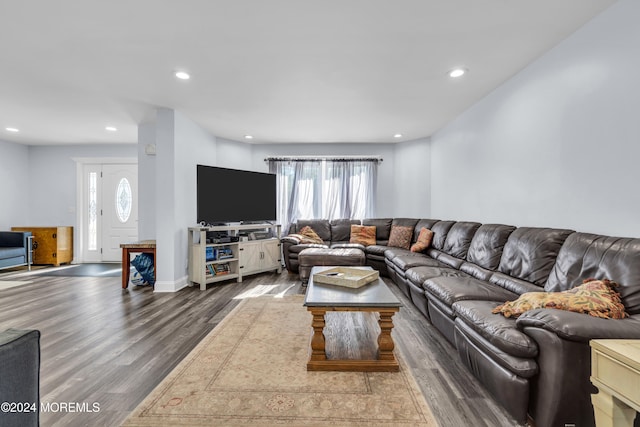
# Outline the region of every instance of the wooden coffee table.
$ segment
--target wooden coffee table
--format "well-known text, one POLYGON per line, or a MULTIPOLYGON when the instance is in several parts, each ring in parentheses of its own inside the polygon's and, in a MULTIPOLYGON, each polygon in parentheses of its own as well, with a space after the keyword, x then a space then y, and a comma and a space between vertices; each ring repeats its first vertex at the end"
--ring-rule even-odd
MULTIPOLYGON (((313 316, 312 321, 313 334, 311 338, 311 350, 310 359, 307 365, 307 371, 378 371, 393 372, 399 370, 399 365, 393 353, 394 345, 391 333, 393 326, 392 316, 399 311, 401 304, 380 277, 374 282, 357 289, 318 283, 314 283, 313 274, 334 267, 330 266, 312 267, 304 304, 313 316), (379 316, 380 333, 377 340, 378 346, 377 358, 372 360, 328 359, 325 349, 325 336, 323 332, 325 325, 325 314, 329 311, 378 312, 379 316)), ((352 268, 371 269, 371 267, 354 267, 352 268)))

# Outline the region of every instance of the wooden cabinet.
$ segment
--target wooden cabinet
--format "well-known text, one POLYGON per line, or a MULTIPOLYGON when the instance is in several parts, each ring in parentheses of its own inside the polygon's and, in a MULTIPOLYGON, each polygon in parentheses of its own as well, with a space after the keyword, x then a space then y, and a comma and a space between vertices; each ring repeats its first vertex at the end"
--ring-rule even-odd
POLYGON ((243 275, 252 274, 267 271, 275 270, 281 272, 280 241, 276 237, 263 240, 242 242, 240 244, 240 254, 239 258, 241 273, 243 275))
POLYGON ((30 231, 33 236, 33 264, 39 264, 44 265, 51 264, 57 266, 61 264, 70 263, 73 259, 73 227, 69 226, 56 226, 54 227, 12 227, 12 231, 30 231))

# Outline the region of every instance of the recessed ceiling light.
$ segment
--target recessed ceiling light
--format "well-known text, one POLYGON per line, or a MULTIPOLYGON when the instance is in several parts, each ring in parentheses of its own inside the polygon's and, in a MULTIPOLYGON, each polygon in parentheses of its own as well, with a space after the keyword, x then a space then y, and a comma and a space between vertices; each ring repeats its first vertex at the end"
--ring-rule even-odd
POLYGON ((107 126, 104 128, 108 131, 114 132, 118 129, 112 126, 107 126))
POLYGON ((466 69, 462 68, 456 68, 450 71, 449 71, 448 75, 453 78, 455 78, 463 76, 467 71, 466 69))
POLYGON ((247 139, 253 139, 253 136, 251 135, 245 135, 244 138, 247 139))
POLYGON ((395 138, 401 138, 403 135, 399 133, 395 134, 392 136, 395 138))
POLYGON ((179 71, 175 73, 175 76, 180 79, 185 80, 186 80, 190 79, 190 75, 187 73, 183 71, 179 71))
POLYGON ((10 132, 19 132, 19 129, 11 127, 6 127, 5 129, 10 132))

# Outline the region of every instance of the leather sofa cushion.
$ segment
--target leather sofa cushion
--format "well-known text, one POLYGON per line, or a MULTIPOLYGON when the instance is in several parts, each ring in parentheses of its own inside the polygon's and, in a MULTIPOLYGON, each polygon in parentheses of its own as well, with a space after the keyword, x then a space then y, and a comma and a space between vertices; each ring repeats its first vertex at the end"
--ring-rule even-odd
POLYGON ((490 277, 494 274, 494 271, 489 270, 479 266, 470 262, 465 262, 459 267, 460 270, 477 279, 485 281, 488 281, 490 277))
POLYGON ((391 225, 393 220, 392 218, 378 218, 374 219, 365 219, 362 221, 362 225, 369 226, 376 226, 376 238, 377 244, 386 244, 389 239, 391 229, 391 225))
POLYGON ((455 257, 443 252, 437 257, 438 261, 449 266, 454 268, 459 269, 462 264, 463 264, 464 260, 455 257))
POLYGON ((413 230, 417 223, 418 223, 418 219, 414 218, 393 218, 391 226, 396 226, 409 227, 413 230))
POLYGON ((517 328, 515 319, 507 318, 501 315, 496 315, 491 312, 498 304, 491 301, 459 301, 451 306, 457 318, 464 322, 469 328, 475 331, 494 346, 511 355, 521 357, 536 357, 538 353, 538 349, 537 345, 533 339, 517 328))
POLYGON ((406 249, 393 247, 390 247, 379 245, 379 247, 383 247, 386 249, 383 251, 383 255, 389 260, 393 260, 395 257, 402 256, 414 256, 419 255, 419 254, 411 252, 412 251, 406 249))
POLYGON ((448 232, 443 246, 442 251, 454 257, 462 259, 466 259, 468 250, 472 240, 477 230, 482 224, 475 222, 456 222, 451 227, 448 232))
POLYGON ((373 245, 365 247, 365 252, 368 259, 380 261, 385 261, 385 252, 389 247, 382 245, 373 245))
POLYGON ((530 356, 521 357, 513 355, 494 345, 475 330, 470 325, 460 318, 456 318, 455 322, 456 332, 456 340, 460 339, 464 339, 473 344, 482 352, 495 362, 504 368, 520 377, 526 378, 530 378, 538 373, 538 366, 535 360, 530 356))
POLYGON ((512 226, 496 224, 484 224, 479 227, 474 235, 468 250, 467 257, 468 261, 488 270, 495 270, 498 268, 504 247, 509 237, 516 227, 512 226))
POLYGON ((414 253, 414 255, 405 255, 394 257, 391 261, 395 268, 404 271, 413 267, 420 266, 437 266, 442 265, 437 261, 427 256, 414 253))
POLYGON ((445 277, 469 277, 467 274, 458 270, 440 265, 441 266, 417 266, 405 270, 405 278, 415 285, 423 289, 422 284, 428 279, 444 276, 445 277))
POLYGON ((507 290, 483 281, 470 277, 438 277, 426 280, 423 284, 423 287, 427 292, 447 305, 451 306, 455 302, 465 300, 479 300, 503 302, 516 299, 518 295, 507 290))
POLYGON ((560 229, 521 227, 512 232, 505 245, 498 270, 503 273, 541 286, 545 283, 554 264, 558 253, 565 240, 573 231, 560 229))
POLYGON ((527 292, 540 292, 544 290, 541 287, 526 281, 515 278, 509 276, 499 272, 496 272, 489 278, 489 282, 499 286, 517 294, 520 295, 527 292))
POLYGON ((434 233, 432 243, 432 247, 436 249, 442 250, 444 246, 446 240, 447 234, 455 222, 456 221, 439 221, 433 225, 431 229, 434 233))
POLYGON ((291 256, 297 257, 299 253, 300 252, 305 249, 310 248, 328 248, 328 246, 326 245, 314 244, 300 244, 296 245, 293 245, 288 248, 289 252, 291 256))
POLYGON ((330 222, 331 234, 331 242, 348 242, 350 239, 351 229, 351 225, 360 225, 360 220, 340 219, 335 219, 330 222))
POLYGON ((326 244, 332 241, 330 221, 326 220, 320 219, 318 220, 298 220, 296 227, 296 233, 299 233, 305 226, 309 226, 326 244))
POLYGON ((584 233, 574 233, 567 238, 559 252, 554 266, 545 285, 544 290, 549 292, 562 291, 578 286, 586 279, 591 278, 615 280, 620 286, 640 285, 640 239, 610 237, 584 233))
POLYGON ((439 250, 432 247, 433 248, 428 248, 426 252, 427 255, 434 259, 438 259, 439 257, 442 253, 443 252, 439 250))
POLYGON ((335 242, 337 243, 332 243, 329 247, 333 249, 338 248, 353 248, 362 250, 364 253, 365 249, 365 246, 361 244, 357 243, 343 242, 335 242))

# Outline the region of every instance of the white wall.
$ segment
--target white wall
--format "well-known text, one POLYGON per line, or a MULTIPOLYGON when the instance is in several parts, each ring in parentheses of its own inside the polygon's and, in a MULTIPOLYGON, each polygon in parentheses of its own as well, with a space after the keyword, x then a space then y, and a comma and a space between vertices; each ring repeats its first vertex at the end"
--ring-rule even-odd
POLYGON ((140 240, 152 240, 156 238, 156 209, 155 209, 157 197, 156 178, 156 155, 152 155, 146 154, 145 149, 146 145, 156 146, 156 133, 155 122, 151 123, 143 123, 138 126, 138 200, 139 207, 138 212, 138 235, 140 240))
POLYGON ((252 145, 247 143, 220 138, 216 138, 217 146, 217 164, 209 166, 216 166, 234 169, 247 170, 254 170, 252 163, 252 145))
POLYGON ((395 144, 394 173, 394 217, 429 218, 431 213, 430 201, 431 195, 430 183, 431 179, 431 149, 429 137, 416 140, 395 144))
POLYGON ((326 156, 355 155, 380 155, 384 160, 378 164, 377 201, 375 217, 393 217, 396 211, 396 207, 394 202, 396 189, 395 185, 394 162, 395 155, 394 144, 369 144, 363 143, 361 144, 255 144, 252 151, 253 159, 252 170, 263 172, 268 172, 268 164, 263 160, 268 157, 281 156, 309 156, 313 155, 326 156))
POLYGON ((136 145, 132 144, 101 144, 97 145, 33 146, 29 146, 29 190, 26 196, 29 208, 29 212, 25 221, 31 226, 76 226, 76 213, 77 199, 76 191, 77 175, 75 158, 137 158, 136 145))
POLYGON ((1 141, 0 143, 0 231, 8 231, 13 226, 29 225, 24 221, 28 216, 29 170, 28 147, 23 145, 1 141))
POLYGON ((432 137, 431 150, 432 167, 431 198, 432 216, 450 219, 468 219, 483 222, 497 222, 518 225, 564 227, 582 231, 625 236, 640 236, 640 199, 639 184, 640 134, 640 87, 636 75, 640 65, 640 26, 636 24, 640 11, 640 3, 636 0, 621 0, 493 92, 432 137))
POLYGON ((155 222, 156 226, 155 235, 157 246, 156 260, 157 272, 157 280, 155 290, 159 292, 175 291, 187 285, 187 262, 188 258, 187 235, 187 228, 196 225, 196 164, 216 164, 216 139, 182 114, 170 109, 160 108, 157 112, 154 132, 148 129, 141 132, 146 135, 155 134, 156 152, 154 176, 156 188, 155 206, 140 207, 144 209, 154 209, 156 215, 155 222))

